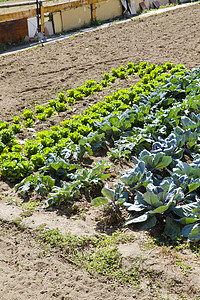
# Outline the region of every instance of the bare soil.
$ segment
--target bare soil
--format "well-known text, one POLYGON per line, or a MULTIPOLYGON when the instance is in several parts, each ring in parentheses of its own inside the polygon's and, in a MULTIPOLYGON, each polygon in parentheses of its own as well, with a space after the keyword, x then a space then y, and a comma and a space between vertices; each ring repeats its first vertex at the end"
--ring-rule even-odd
MULTIPOLYGON (((6 182, 1 181, 0 186, 0 291, 0 299, 12 300, 41 299, 113 299, 200 299, 200 269, 199 254, 191 252, 187 247, 180 249, 171 249, 165 246, 157 246, 152 240, 150 233, 134 231, 135 238, 134 242, 119 246, 119 250, 122 254, 125 266, 135 268, 136 261, 141 264, 140 283, 135 287, 128 285, 122 285, 115 281, 106 279, 101 276, 91 276, 83 269, 76 265, 70 264, 63 256, 59 248, 45 252, 35 237, 35 229, 44 222, 48 228, 58 227, 63 234, 69 230, 74 234, 94 234, 99 230, 105 234, 110 234, 116 227, 102 209, 93 209, 89 203, 77 214, 69 215, 63 211, 36 211, 30 215, 26 215, 23 208, 17 205, 18 197, 6 182), (24 229, 13 224, 12 220, 23 225, 24 229), (6 206, 6 201, 15 204, 6 206)), ((86 80, 93 79, 100 81, 104 73, 129 62, 138 63, 142 61, 159 64, 170 62, 177 64, 183 64, 190 69, 200 65, 200 5, 196 4, 185 8, 181 8, 158 15, 136 18, 123 23, 114 23, 106 27, 82 34, 74 35, 70 38, 39 46, 25 51, 0 56, 0 113, 2 121, 12 121, 13 117, 21 113, 24 108, 46 103, 50 99, 57 97, 58 93, 84 84, 86 80)), ((71 116, 76 113, 80 113, 89 106, 103 99, 104 95, 120 88, 128 87, 135 83, 138 79, 134 77, 124 80, 119 80, 113 85, 88 100, 76 103, 72 112, 63 114, 44 123, 39 123, 34 126, 35 131, 46 129, 71 116)), ((115 172, 130 167, 124 164, 115 166, 115 172)), ((24 132, 24 139, 33 133, 24 132)))

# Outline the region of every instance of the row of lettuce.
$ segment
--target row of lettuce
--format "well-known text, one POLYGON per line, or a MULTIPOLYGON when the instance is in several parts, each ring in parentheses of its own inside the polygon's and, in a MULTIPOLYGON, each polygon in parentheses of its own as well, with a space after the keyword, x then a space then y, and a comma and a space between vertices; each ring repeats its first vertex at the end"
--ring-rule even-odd
MULTIPOLYGON (((161 66, 151 65, 144 62, 137 65, 131 63, 104 75, 105 87, 109 79, 118 78, 123 79, 133 74, 140 76, 140 82, 128 89, 122 89, 105 98, 105 102, 100 102, 86 110, 82 115, 78 115, 64 121, 59 125, 38 133, 36 139, 27 141, 23 147, 18 142, 12 127, 8 128, 7 123, 1 123, 0 137, 1 141, 0 148, 1 174, 3 178, 16 183, 16 189, 24 196, 34 190, 44 198, 43 207, 47 207, 51 205, 59 205, 64 202, 71 203, 83 194, 89 194, 98 185, 102 185, 102 181, 108 178, 109 174, 104 172, 111 164, 101 161, 93 168, 80 168, 80 161, 86 152, 90 155, 102 150, 113 159, 129 158, 133 160, 136 166, 120 175, 121 182, 116 185, 114 191, 106 185, 102 190, 102 196, 92 200, 95 206, 110 202, 118 213, 120 205, 124 204, 132 216, 126 224, 135 224, 138 228, 145 229, 153 227, 161 221, 164 226, 164 233, 173 239, 182 235, 192 240, 200 240, 200 157, 199 153, 200 111, 200 68, 190 71, 181 65, 176 66, 170 63, 161 66)), ((59 96, 60 103, 66 103, 66 96, 59 96)), ((72 91, 70 96, 74 97, 77 91, 83 93, 79 88, 72 91)), ((90 96, 86 91, 84 97, 90 96)))
MULTIPOLYGON (((36 105, 34 109, 25 109, 21 116, 14 116, 13 121, 12 130, 15 134, 21 132, 25 128, 29 128, 33 126, 36 121, 44 121, 50 117, 55 116, 61 112, 69 111, 73 105, 82 100, 87 98, 95 93, 99 92, 99 91, 115 82, 117 78, 124 79, 131 75, 136 74, 142 77, 146 63, 142 63, 139 65, 135 65, 132 63, 128 63, 126 67, 121 66, 117 69, 112 69, 111 73, 105 73, 102 77, 104 78, 99 83, 94 80, 89 80, 85 82, 85 84, 74 89, 67 90, 66 94, 62 93, 58 93, 58 98, 52 99, 48 101, 47 105, 36 105)), ((0 128, 8 128, 10 123, 6 122, 5 124, 0 124, 0 128)))

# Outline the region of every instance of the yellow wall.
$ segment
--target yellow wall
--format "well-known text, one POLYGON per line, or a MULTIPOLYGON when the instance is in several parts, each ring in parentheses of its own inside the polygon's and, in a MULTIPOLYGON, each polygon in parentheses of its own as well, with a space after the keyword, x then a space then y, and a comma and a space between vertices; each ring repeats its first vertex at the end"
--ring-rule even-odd
POLYGON ((120 0, 106 0, 108 1, 96 4, 96 20, 106 20, 112 18, 118 17, 118 16, 122 15, 122 6, 120 0))
POLYGON ((61 12, 57 12, 53 13, 53 20, 54 30, 55 34, 61 33, 63 29, 62 30, 62 25, 61 12))
MULTIPOLYGON (((91 20, 91 5, 79 7, 77 8, 73 8, 53 13, 53 17, 54 29, 55 33, 59 33, 63 31, 68 31, 72 29, 81 27, 86 24, 89 24, 91 20)), ((96 15, 96 20, 103 21, 108 19, 117 17, 122 15, 122 5, 120 0, 108 0, 105 2, 99 3, 94 6, 95 8, 94 15, 96 15)), ((136 12, 140 12, 141 10, 139 3, 143 1, 146 4, 147 8, 153 8, 152 0, 129 0, 129 3, 134 7, 136 12)), ((168 3, 168 0, 159 0, 160 5, 164 5, 168 3)))
POLYGON ((86 24, 89 24, 91 19, 91 9, 89 5, 88 6, 84 6, 67 10, 65 10, 61 11, 62 24, 62 28, 64 31, 68 31, 68 30, 80 27, 86 24))

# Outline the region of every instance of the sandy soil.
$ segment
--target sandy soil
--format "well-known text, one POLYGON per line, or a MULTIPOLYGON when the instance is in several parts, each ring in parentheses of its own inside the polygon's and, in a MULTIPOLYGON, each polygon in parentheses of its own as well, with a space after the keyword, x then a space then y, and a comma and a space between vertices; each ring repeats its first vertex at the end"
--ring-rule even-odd
POLYGON ((125 265, 133 268, 135 264, 140 265, 141 279, 140 285, 134 288, 128 285, 121 285, 115 282, 107 280, 100 276, 91 276, 79 266, 70 264, 61 250, 55 249, 48 250, 40 245, 36 240, 34 232, 29 229, 22 229, 1 221, 0 248, 0 270, 1 274, 0 281, 0 298, 4 300, 35 299, 33 300, 48 299, 69 299, 73 300, 77 298, 82 299, 113 299, 177 299, 199 299, 199 294, 198 290, 199 280, 200 265, 197 258, 186 251, 179 253, 178 258, 176 251, 172 251, 166 248, 153 246, 148 242, 148 237, 143 233, 135 234, 135 240, 132 244, 128 244, 119 246, 119 250, 122 254, 124 262, 132 262, 132 265, 125 265), (187 275, 187 269, 181 269, 177 264, 178 260, 183 264, 191 265, 187 275), (145 270, 149 271, 147 277, 145 270))
MULTIPOLYGON (((6 222, 21 217, 22 209, 16 206, 6 206, 5 202, 18 196, 2 181, 0 187, 1 198, 0 203, 0 275, 0 299, 34 299, 92 299, 200 299, 200 268, 199 257, 188 250, 171 250, 165 247, 159 247, 151 244, 147 233, 135 233, 135 243, 120 246, 119 249, 124 258, 125 264, 131 265, 131 260, 141 258, 145 261, 143 269, 152 270, 154 276, 149 279, 147 274, 140 278, 140 285, 137 289, 128 285, 123 286, 100 277, 92 277, 84 270, 75 265, 71 265, 64 259, 59 249, 45 253, 35 238, 35 230, 41 223, 46 223, 48 227, 59 227, 61 231, 70 230, 74 234, 95 234, 101 216, 99 212, 88 206, 83 219, 80 215, 69 218, 56 212, 36 212, 31 216, 24 217, 22 224, 27 229, 22 230, 6 222)), ((122 24, 115 23, 107 27, 79 35, 75 35, 70 38, 30 49, 23 52, 0 56, 0 112, 2 121, 9 121, 26 107, 32 107, 36 104, 45 102, 51 98, 56 97, 58 93, 85 83, 89 79, 101 80, 103 74, 130 61, 136 63, 144 61, 151 63, 162 64, 169 61, 178 64, 183 64, 189 68, 198 67, 200 63, 200 8, 198 4, 186 8, 182 8, 145 18, 134 19, 122 24)), ((112 89, 131 86, 138 78, 118 82, 112 87, 94 97, 92 104, 102 99, 105 93, 110 93, 112 89)), ((80 112, 87 107, 88 103, 82 102, 75 105, 76 112, 80 112)), ((53 120, 37 126, 37 130, 54 125, 53 120)), ((60 118, 71 117, 63 114, 60 118)))

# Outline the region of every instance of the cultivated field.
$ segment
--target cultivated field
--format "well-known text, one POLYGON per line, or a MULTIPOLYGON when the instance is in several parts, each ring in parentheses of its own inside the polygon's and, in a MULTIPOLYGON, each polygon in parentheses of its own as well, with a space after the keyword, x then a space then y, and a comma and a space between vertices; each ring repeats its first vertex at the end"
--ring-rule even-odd
MULTIPOLYGON (((100 299, 200 299, 200 276, 199 241, 191 243, 181 238, 173 243, 163 232, 162 224, 158 222, 156 227, 150 230, 140 231, 133 226, 123 226, 128 216, 127 211, 121 207, 121 217, 117 216, 112 208, 108 205, 104 207, 100 206, 95 208, 91 203, 92 198, 100 195, 100 188, 89 189, 85 179, 83 193, 77 197, 75 190, 71 190, 76 200, 73 204, 62 202, 60 208, 50 207, 47 211, 41 208, 43 199, 34 192, 29 196, 24 189, 25 202, 14 189, 14 171, 2 177, 0 185, 0 268, 1 272, 0 283, 0 299, 34 299, 100 299)), ((199 25, 200 7, 198 3, 186 8, 181 8, 158 15, 133 19, 123 23, 114 23, 109 26, 48 44, 40 45, 25 51, 0 56, 0 101, 1 121, 13 123, 13 118, 17 116, 26 124, 16 136, 22 147, 27 139, 34 139, 38 133, 71 118, 76 115, 83 115, 86 108, 90 110, 107 96, 122 89, 128 89, 139 82, 143 73, 128 74, 123 80, 123 68, 121 68, 121 79, 117 77, 107 85, 105 74, 130 62, 137 66, 141 61, 160 66, 169 62, 176 65, 181 64, 190 69, 200 66, 200 42, 199 25), (55 106, 58 113, 48 118, 35 117, 33 126, 28 128, 26 115, 38 107, 38 112, 49 103, 49 99, 58 99, 58 94, 81 86, 92 79, 101 83, 102 89, 82 99, 68 100, 68 109, 62 111, 62 105, 55 106)), ((123 155, 115 159, 112 167, 104 172, 112 175, 107 180, 103 178, 103 183, 108 181, 111 188, 119 179, 119 173, 135 166, 133 161, 124 159, 123 155)), ((87 153, 79 163, 80 166, 92 170, 99 161, 111 162, 104 148, 91 155, 87 153)), ((111 150, 113 141, 108 139, 108 150, 111 150)), ((184 158, 189 164, 191 158, 185 154, 184 158)), ((75 134, 71 137, 75 140, 79 138, 75 134)), ((14 148, 8 145, 9 152, 14 148)), ((38 164, 46 164, 38 160, 38 164)), ((66 130, 69 123, 65 122, 66 130)), ((60 100, 64 97, 60 94, 60 100)), ((77 132, 81 131, 77 126, 77 132)), ((93 118, 92 113, 89 118, 93 118)))

